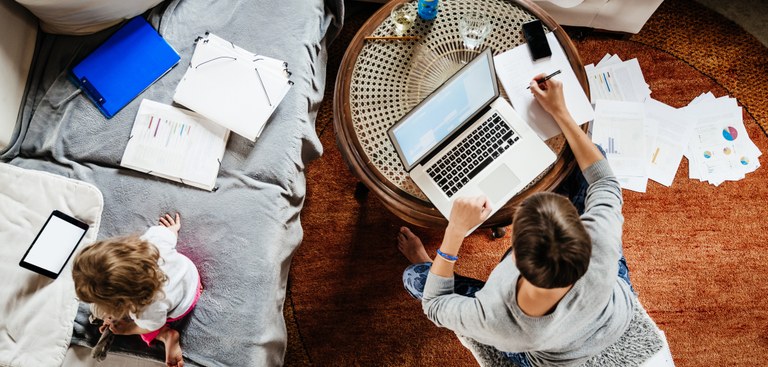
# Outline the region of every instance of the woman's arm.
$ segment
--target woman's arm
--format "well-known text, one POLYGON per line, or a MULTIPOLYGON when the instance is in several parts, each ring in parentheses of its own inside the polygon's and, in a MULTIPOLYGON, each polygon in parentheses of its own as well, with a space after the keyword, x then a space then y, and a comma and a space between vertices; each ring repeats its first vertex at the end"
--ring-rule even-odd
POLYGON ((551 114, 561 129, 572 150, 580 168, 583 171, 597 161, 604 159, 604 157, 586 134, 574 120, 567 108, 564 100, 563 93, 562 82, 558 80, 552 79, 539 83, 537 81, 544 77, 544 74, 539 74, 531 82, 530 89, 534 97, 547 112, 551 114))
MULTIPOLYGON (((441 252, 450 256, 458 256, 458 254, 464 238, 468 231, 484 221, 487 218, 491 211, 490 203, 487 197, 482 196, 476 197, 468 197, 458 198, 453 204, 449 220, 440 249, 441 252)), ((437 254, 431 268, 431 273, 448 278, 453 276, 454 265, 455 261, 450 261, 437 254)))

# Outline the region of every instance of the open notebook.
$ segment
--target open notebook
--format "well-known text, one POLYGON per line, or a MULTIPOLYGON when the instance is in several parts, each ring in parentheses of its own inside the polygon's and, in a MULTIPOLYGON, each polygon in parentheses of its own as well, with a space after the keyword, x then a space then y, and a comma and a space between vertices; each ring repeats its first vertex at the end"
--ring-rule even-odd
POLYGON ((121 166, 207 190, 213 190, 230 131, 214 123, 199 114, 149 100, 143 99, 134 123, 129 140, 121 160, 121 166))
POLYGON ((271 58, 251 53, 213 34, 207 34, 197 40, 196 47, 187 71, 177 87, 173 100, 248 139, 254 142, 261 133, 269 118, 287 93, 292 83, 289 79, 290 73, 285 62, 271 58))

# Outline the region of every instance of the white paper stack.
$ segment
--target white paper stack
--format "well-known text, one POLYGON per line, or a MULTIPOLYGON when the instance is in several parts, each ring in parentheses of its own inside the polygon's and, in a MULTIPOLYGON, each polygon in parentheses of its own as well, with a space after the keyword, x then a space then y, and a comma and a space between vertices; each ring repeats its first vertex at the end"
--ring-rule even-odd
POLYGON ((252 141, 259 136, 268 120, 293 84, 289 79, 290 73, 287 69, 287 62, 251 53, 213 34, 207 34, 197 40, 196 48, 187 71, 177 87, 174 97, 174 101, 201 114, 211 120, 252 141))
POLYGON ((650 96, 651 92, 649 85, 645 81, 641 68, 637 59, 622 61, 618 55, 614 55, 606 54, 597 65, 591 64, 585 66, 590 88, 591 101, 593 105, 600 99, 619 101, 636 102, 643 102, 650 96))
POLYGON ((605 150, 607 158, 623 188, 645 193, 649 178, 665 186, 671 186, 687 146, 692 127, 692 120, 680 109, 676 109, 658 101, 648 98, 644 103, 604 100, 598 100, 595 109, 595 118, 592 128, 592 141, 601 146, 605 150))
POLYGON ((718 186, 725 181, 735 181, 744 178, 746 174, 755 171, 760 165, 758 158, 762 153, 748 136, 743 123, 742 108, 738 105, 736 100, 727 96, 717 98, 711 93, 705 93, 696 98, 684 109, 693 123, 693 130, 688 141, 688 149, 686 155, 689 161, 689 177, 718 186))

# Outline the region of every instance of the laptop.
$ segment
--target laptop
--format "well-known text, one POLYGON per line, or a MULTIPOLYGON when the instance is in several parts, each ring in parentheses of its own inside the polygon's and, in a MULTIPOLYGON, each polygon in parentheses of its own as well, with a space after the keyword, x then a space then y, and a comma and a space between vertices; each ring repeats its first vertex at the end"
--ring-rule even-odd
POLYGON ((388 130, 388 134, 405 168, 414 182, 445 217, 449 219, 453 201, 460 197, 484 195, 489 198, 493 214, 524 188, 556 160, 556 155, 521 118, 507 101, 500 97, 491 51, 487 49, 462 68, 388 130))

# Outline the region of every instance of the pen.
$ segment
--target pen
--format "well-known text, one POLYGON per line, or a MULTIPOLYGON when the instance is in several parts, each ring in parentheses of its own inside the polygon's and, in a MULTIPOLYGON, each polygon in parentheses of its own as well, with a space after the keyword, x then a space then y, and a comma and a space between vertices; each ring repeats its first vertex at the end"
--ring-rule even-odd
MULTIPOLYGON (((545 77, 540 79, 536 79, 537 83, 542 83, 561 73, 561 70, 558 70, 548 75, 545 77)), ((530 85, 526 88, 529 89, 530 89, 530 85)))
POLYGON ((265 94, 270 107, 272 106, 268 93, 262 79, 258 70, 258 68, 255 68, 256 73, 262 88, 265 94))
POLYGON ((417 36, 367 36, 363 39, 368 40, 417 40, 420 38, 417 36))

